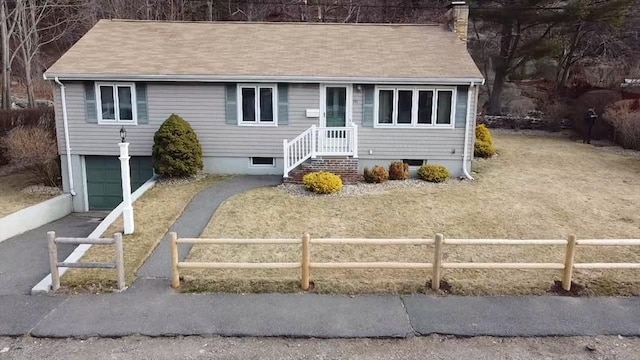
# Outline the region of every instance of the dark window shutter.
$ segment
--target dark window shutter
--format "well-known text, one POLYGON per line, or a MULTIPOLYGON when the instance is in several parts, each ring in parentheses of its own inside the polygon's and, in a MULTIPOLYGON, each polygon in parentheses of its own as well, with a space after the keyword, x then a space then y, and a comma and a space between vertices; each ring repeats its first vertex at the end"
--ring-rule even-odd
POLYGON ((226 124, 233 125, 237 125, 237 100, 238 102, 237 95, 237 87, 235 83, 226 84, 226 124))
POLYGON ((363 109, 362 126, 365 127, 373 127, 374 119, 374 85, 362 85, 364 97, 363 105, 363 109))
POLYGON ((278 125, 289 125, 288 110, 288 84, 278 84, 278 125))
POLYGON ((137 118, 138 124, 148 124, 149 122, 148 114, 147 95, 147 87, 145 83, 135 83, 136 96, 137 118))
POLYGON ((84 81, 85 99, 86 121, 88 123, 98 123, 97 112, 97 108, 95 94, 95 87, 94 82, 90 81, 84 81))

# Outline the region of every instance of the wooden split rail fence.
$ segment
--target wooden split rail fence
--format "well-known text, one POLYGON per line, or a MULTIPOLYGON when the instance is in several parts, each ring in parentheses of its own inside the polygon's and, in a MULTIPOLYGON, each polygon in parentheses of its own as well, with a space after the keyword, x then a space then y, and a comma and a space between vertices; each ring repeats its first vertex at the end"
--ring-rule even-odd
POLYGON ((300 239, 222 239, 178 238, 177 233, 171 233, 171 259, 172 287, 176 288, 180 286, 180 269, 301 269, 301 288, 306 291, 309 287, 311 269, 432 269, 431 285, 432 289, 439 289, 443 269, 523 269, 546 270, 562 270, 562 286, 564 290, 570 290, 574 269, 640 269, 640 263, 574 263, 576 246, 640 246, 640 239, 577 239, 575 235, 571 235, 566 239, 541 240, 531 239, 445 239, 442 234, 438 234, 432 239, 358 239, 354 238, 334 239, 325 238, 313 239, 307 233, 300 239), (178 244, 192 244, 238 245, 251 244, 256 245, 279 244, 302 244, 301 262, 274 263, 220 262, 180 262, 178 256, 178 244), (401 262, 311 262, 310 244, 361 245, 433 245, 434 251, 432 262, 417 263, 401 262), (565 246, 565 257, 563 263, 477 262, 465 262, 455 263, 442 261, 443 249, 445 245, 471 246, 492 245, 508 245, 512 246, 529 245, 550 245, 565 246))
POLYGON ((117 269, 117 284, 119 290, 123 290, 125 286, 124 259, 122 236, 121 232, 114 234, 114 238, 66 238, 62 237, 56 238, 55 232, 52 231, 47 233, 48 237, 48 243, 52 282, 52 290, 57 291, 60 286, 60 282, 59 267, 74 268, 90 268, 113 269, 117 269), (115 245, 116 255, 115 263, 78 262, 58 262, 58 255, 57 244, 67 244, 78 245, 82 244, 103 245, 115 245))

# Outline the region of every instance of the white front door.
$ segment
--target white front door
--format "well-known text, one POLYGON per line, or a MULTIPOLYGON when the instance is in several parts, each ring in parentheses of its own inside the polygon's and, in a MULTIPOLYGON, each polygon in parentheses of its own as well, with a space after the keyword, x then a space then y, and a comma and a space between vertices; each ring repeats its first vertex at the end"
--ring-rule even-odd
POLYGON ((326 84, 321 86, 320 90, 321 92, 320 96, 321 102, 320 106, 321 112, 320 127, 344 127, 351 123, 352 85, 340 85, 326 84))
POLYGON ((347 127, 351 125, 352 119, 351 115, 352 93, 352 85, 343 85, 325 84, 320 87, 321 110, 320 127, 320 131, 318 135, 318 148, 320 153, 335 154, 341 154, 349 152, 350 148, 350 138, 347 127))

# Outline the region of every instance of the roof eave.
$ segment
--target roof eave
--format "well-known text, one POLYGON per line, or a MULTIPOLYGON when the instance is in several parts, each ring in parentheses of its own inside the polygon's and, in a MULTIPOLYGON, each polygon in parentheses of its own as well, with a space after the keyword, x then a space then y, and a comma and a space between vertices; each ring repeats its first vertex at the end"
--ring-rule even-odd
POLYGON ((414 78, 392 77, 334 77, 312 76, 265 76, 243 75, 236 76, 220 75, 188 75, 176 74, 170 75, 126 74, 73 74, 67 73, 45 72, 44 77, 46 79, 52 80, 56 78, 69 81, 103 80, 110 81, 137 81, 160 82, 164 81, 179 82, 276 82, 299 83, 358 83, 365 84, 369 83, 376 84, 422 84, 426 83, 433 84, 446 84, 451 85, 475 83, 484 83, 484 79, 480 76, 460 77, 426 77, 414 78))

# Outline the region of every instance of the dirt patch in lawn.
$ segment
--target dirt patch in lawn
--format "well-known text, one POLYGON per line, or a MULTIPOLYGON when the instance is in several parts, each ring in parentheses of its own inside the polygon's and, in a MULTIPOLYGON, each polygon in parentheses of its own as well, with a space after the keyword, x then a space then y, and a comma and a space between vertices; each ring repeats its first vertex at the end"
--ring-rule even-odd
POLYGON ((56 196, 58 194, 50 194, 35 192, 24 192, 23 189, 31 185, 35 185, 34 176, 27 170, 18 170, 18 171, 0 175, 0 217, 5 216, 17 211, 36 204, 56 196))
MULTIPOLYGON (((182 212, 193 197, 200 191, 209 187, 216 182, 228 177, 210 175, 187 182, 161 182, 147 192, 134 203, 135 234, 123 236, 126 284, 130 285, 135 279, 136 272, 182 212)), ((116 288, 116 270, 104 269, 70 269, 61 279, 62 286, 72 292, 82 292, 89 291, 93 292, 110 291, 116 288)), ((80 261, 87 262, 113 262, 115 258, 114 246, 93 246, 80 261)), ((114 233, 123 231, 122 216, 103 233, 103 237, 112 237, 114 233)))
MULTIPOLYGON (((274 188, 257 189, 236 196, 221 205, 202 237, 261 238, 297 238, 307 231, 314 237, 431 238, 439 232, 450 238, 527 238, 536 239, 565 238, 573 232, 580 238, 640 238, 640 213, 636 205, 640 202, 640 158, 607 152, 563 138, 502 134, 495 136, 499 155, 493 159, 474 161, 475 182, 457 181, 405 189, 390 190, 380 194, 357 197, 307 198, 294 197, 274 188)), ((506 270, 445 270, 443 274, 452 294, 545 294, 552 290, 553 281, 560 279, 560 271, 506 270)), ((312 270, 311 277, 317 291, 330 293, 423 292, 432 273, 426 270, 312 270)), ((262 291, 298 291, 299 272, 294 270, 268 271, 238 270, 183 271, 187 289, 241 292, 262 291)), ((506 262, 510 261, 563 262, 563 246, 445 246, 444 261, 459 262, 506 262)), ((312 244, 311 261, 392 261, 431 262, 432 246, 340 246, 326 247, 312 244)), ((297 247, 239 246, 195 246, 189 257, 189 261, 297 261, 300 253, 297 247)), ((574 281, 584 286, 583 295, 640 295, 640 278, 638 272, 617 270, 576 270, 574 281)), ((632 247, 578 247, 577 262, 640 262, 640 249, 632 247)))

